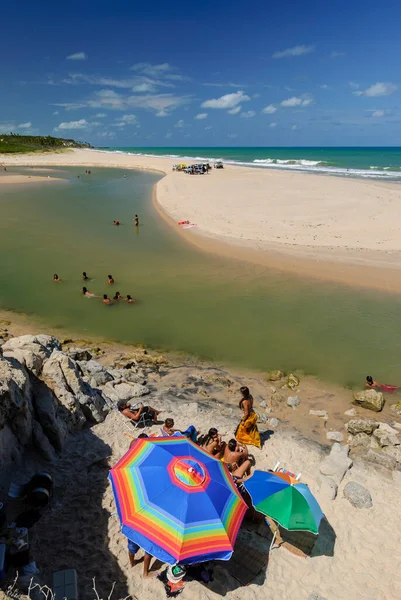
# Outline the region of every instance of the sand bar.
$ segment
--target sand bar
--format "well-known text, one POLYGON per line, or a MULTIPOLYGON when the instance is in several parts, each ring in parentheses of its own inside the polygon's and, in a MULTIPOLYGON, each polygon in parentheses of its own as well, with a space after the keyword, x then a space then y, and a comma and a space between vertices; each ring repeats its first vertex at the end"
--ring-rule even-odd
POLYGON ((167 174, 157 185, 157 201, 173 225, 186 218, 199 226, 181 233, 186 239, 206 250, 260 263, 299 274, 396 292, 401 291, 401 218, 399 210, 401 188, 398 183, 344 178, 258 168, 226 166, 224 170, 213 170, 209 175, 192 176, 172 171, 173 159, 122 154, 80 149, 61 154, 2 156, 0 162, 8 165, 21 166, 103 166, 147 169, 167 174))

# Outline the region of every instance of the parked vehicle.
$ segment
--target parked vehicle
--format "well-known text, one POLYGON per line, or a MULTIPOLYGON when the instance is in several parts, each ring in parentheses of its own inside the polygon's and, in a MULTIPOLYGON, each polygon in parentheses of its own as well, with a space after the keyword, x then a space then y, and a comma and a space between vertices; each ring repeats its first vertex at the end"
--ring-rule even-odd
POLYGON ((215 163, 214 166, 215 169, 223 169, 224 167, 223 163, 220 161, 219 161, 215 163))

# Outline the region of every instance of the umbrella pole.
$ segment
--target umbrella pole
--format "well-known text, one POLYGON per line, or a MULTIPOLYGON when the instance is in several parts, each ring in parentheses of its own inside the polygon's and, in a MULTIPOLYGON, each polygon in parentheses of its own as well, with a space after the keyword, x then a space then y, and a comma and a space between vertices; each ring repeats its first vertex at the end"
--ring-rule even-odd
POLYGON ((276 541, 277 531, 275 531, 273 535, 273 537, 269 548, 269 552, 271 551, 274 545, 275 539, 276 541))

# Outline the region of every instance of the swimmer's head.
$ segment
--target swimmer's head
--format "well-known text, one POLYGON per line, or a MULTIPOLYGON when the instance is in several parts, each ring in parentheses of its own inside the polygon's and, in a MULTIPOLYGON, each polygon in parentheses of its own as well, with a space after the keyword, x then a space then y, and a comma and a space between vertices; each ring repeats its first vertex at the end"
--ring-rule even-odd
POLYGON ((103 294, 103 299, 105 300, 109 299, 108 298, 107 294, 103 294))
POLYGON ((131 296, 128 294, 127 295, 127 300, 132 300, 131 296))
POLYGON ((85 294, 86 294, 88 290, 86 289, 88 288, 84 287, 82 289, 82 293, 85 294))
POLYGON ((366 379, 366 380, 369 384, 373 384, 373 378, 371 376, 367 376, 366 379))

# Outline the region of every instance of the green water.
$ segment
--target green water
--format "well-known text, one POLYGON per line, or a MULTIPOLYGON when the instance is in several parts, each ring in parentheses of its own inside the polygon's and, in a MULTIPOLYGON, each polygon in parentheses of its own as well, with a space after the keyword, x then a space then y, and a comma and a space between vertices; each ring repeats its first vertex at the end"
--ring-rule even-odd
POLYGON ((258 369, 297 368, 343 384, 359 382, 368 372, 383 381, 401 383, 401 326, 399 297, 312 282, 273 272, 264 267, 215 257, 193 249, 159 218, 151 203, 152 185, 159 179, 155 174, 111 169, 95 170, 91 176, 82 175, 82 169, 63 169, 49 172, 66 180, 59 183, 30 184, 0 187, 0 253, 0 307, 34 314, 56 326, 70 328, 83 334, 96 334, 124 342, 143 343, 162 348, 180 350, 225 363, 234 363, 258 369), (81 274, 84 269, 93 280, 86 284, 90 291, 99 294, 119 291, 139 299, 137 306, 122 303, 107 307, 97 300, 81 296, 81 274), (117 282, 112 291, 105 283, 110 272, 117 282), (139 213, 141 226, 137 229, 131 224, 134 213, 139 213), (53 272, 64 279, 56 285, 52 281, 53 272), (121 222, 120 228, 112 225, 115 218, 121 222))

